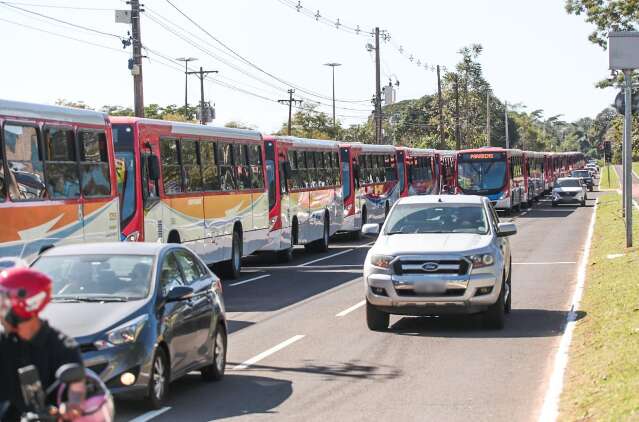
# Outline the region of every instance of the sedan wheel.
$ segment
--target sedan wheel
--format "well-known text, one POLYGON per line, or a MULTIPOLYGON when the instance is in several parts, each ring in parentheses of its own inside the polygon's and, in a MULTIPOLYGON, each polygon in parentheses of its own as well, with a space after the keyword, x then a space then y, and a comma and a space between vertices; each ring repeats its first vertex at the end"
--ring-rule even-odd
POLYGON ((206 381, 218 381, 222 379, 225 372, 227 348, 227 335, 223 325, 219 324, 216 331, 214 343, 213 358, 213 363, 210 365, 202 368, 201 372, 202 378, 206 381))
POLYGON ((169 380, 169 375, 166 355, 162 349, 158 349, 154 358, 152 366, 151 378, 149 384, 149 400, 153 408, 157 409, 162 407, 168 392, 169 380))

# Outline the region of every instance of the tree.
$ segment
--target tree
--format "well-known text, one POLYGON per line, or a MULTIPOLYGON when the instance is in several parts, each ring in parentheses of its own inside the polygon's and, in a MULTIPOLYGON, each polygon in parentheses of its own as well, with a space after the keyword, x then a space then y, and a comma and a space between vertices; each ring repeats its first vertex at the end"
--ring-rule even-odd
POLYGON ((635 0, 566 0, 565 9, 570 14, 580 15, 585 14, 587 22, 594 24, 597 28, 588 36, 589 40, 605 49, 607 48, 608 33, 611 31, 631 31, 636 30, 639 26, 639 1, 635 0))
POLYGON ((251 130, 255 130, 257 126, 252 124, 247 124, 243 122, 239 121, 228 121, 224 126, 228 128, 247 129, 251 130))
MULTIPOLYGON (((306 105, 292 116, 291 135, 300 137, 318 139, 333 139, 333 132, 334 132, 332 120, 326 113, 317 111, 317 106, 313 105, 306 105)), ((284 122, 281 129, 275 134, 279 135, 286 135, 288 132, 288 122, 284 122)), ((341 128, 341 122, 337 121, 336 125, 341 128)))

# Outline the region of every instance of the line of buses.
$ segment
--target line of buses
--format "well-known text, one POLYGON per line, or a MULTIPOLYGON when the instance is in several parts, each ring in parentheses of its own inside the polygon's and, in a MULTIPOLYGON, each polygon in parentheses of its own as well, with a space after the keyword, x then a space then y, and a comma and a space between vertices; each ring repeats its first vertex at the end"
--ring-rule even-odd
POLYGON ((555 180, 584 165, 582 153, 546 153, 487 147, 475 150, 447 151, 263 135, 255 131, 128 117, 112 117, 93 111, 0 100, 0 257, 15 256, 29 260, 48 247, 71 242, 114 241, 172 242, 186 244, 209 264, 219 263, 230 278, 240 275, 241 257, 258 252, 273 252, 280 261, 291 260, 293 245, 303 245, 307 250, 325 251, 333 234, 347 231, 357 238, 364 223, 382 223, 395 201, 404 196, 442 193, 487 195, 496 207, 509 212, 529 205, 552 187, 555 180))

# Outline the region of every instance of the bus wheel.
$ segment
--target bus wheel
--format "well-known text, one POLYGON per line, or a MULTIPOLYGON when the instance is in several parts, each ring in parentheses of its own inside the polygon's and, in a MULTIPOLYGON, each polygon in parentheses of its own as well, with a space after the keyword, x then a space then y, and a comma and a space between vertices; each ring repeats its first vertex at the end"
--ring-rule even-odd
POLYGON ((234 230, 233 235, 232 242, 231 259, 223 263, 223 272, 228 278, 235 279, 240 276, 241 268, 242 246, 241 238, 240 234, 238 230, 234 230))
POLYGON ((323 229, 322 238, 309 243, 305 245, 305 249, 308 251, 320 252, 324 252, 328 250, 330 234, 330 223, 328 217, 329 216, 325 216, 324 221, 324 225, 323 229))

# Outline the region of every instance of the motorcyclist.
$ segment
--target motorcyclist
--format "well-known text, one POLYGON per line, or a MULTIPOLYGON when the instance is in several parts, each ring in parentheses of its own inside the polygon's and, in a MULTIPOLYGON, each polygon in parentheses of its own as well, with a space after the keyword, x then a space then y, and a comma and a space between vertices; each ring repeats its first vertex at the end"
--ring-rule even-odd
MULTIPOLYGON (((72 363, 82 364, 79 348, 74 339, 66 336, 50 326, 48 322, 39 318, 40 313, 51 300, 52 280, 46 275, 28 268, 12 268, 0 272, 0 321, 4 329, 4 333, 0 332, 0 394, 0 407, 2 402, 10 403, 3 417, 0 413, 1 421, 18 421, 23 413, 33 410, 24 402, 18 373, 19 369, 31 365, 36 367, 44 391, 54 383, 56 370, 65 364, 72 363)), ((68 405, 61 417, 66 420, 72 420, 77 416, 84 400, 85 382, 81 381, 69 386, 68 405)), ((48 397, 49 404, 53 404, 53 397, 48 397)))

